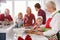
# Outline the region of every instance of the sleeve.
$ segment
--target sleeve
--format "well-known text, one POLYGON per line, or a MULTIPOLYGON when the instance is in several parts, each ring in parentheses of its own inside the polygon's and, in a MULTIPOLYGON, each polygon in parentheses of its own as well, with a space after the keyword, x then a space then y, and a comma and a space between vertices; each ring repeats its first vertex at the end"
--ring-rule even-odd
POLYGON ((4 14, 0 14, 0 21, 4 21, 4 14))
POLYGON ((34 14, 33 17, 34 23, 33 24, 37 23, 36 22, 34 14))
POLYGON ((27 23, 28 19, 26 14, 24 17, 24 24, 27 23))
POLYGON ((58 12, 53 18, 50 24, 50 25, 52 29, 42 33, 46 36, 50 36, 55 34, 59 31, 60 21, 60 17, 59 19, 60 15, 58 12))
POLYGON ((18 23, 18 19, 19 18, 15 19, 15 22, 18 23))
POLYGON ((13 21, 13 19, 9 14, 9 21, 13 21))
POLYGON ((41 10, 39 14, 38 12, 38 16, 42 16, 43 18, 43 24, 47 23, 46 22, 46 15, 45 11, 42 10, 42 12, 41 10))
POLYGON ((24 24, 24 21, 23 18, 21 23, 24 24))
POLYGON ((43 24, 47 23, 46 22, 46 15, 45 11, 41 12, 43 13, 42 17, 43 15, 43 24))

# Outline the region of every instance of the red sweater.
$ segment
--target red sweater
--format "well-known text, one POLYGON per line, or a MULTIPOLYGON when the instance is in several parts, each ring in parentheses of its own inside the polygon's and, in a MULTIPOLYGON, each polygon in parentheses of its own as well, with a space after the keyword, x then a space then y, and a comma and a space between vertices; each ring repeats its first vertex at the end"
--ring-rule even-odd
POLYGON ((27 26, 33 26, 31 25, 35 24, 36 20, 35 22, 35 18, 34 14, 30 14, 30 16, 27 15, 27 13, 24 17, 24 25, 27 26), (34 20, 34 24, 33 22, 34 20))
POLYGON ((46 22, 46 12, 45 14, 44 10, 40 9, 38 12, 38 16, 42 16, 43 18, 43 23, 41 24, 45 24, 46 22))
POLYGON ((9 15, 5 17, 4 14, 0 14, 0 21, 4 21, 5 19, 5 18, 9 20, 9 21, 13 21, 12 17, 9 15))

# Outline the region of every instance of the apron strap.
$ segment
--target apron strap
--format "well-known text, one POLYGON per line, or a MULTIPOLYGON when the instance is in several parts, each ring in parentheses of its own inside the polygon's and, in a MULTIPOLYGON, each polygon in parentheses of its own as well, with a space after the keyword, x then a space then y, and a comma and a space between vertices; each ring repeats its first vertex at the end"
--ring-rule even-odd
POLYGON ((60 9, 59 11, 55 13, 52 17, 52 18, 58 13, 60 13, 60 9))

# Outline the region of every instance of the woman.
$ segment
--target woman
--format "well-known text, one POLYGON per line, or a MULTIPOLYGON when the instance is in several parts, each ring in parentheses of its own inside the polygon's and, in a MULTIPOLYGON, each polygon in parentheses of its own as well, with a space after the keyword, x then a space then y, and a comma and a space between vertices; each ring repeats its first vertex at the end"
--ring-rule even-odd
POLYGON ((34 14, 31 13, 31 8, 29 7, 27 7, 27 11, 26 9, 27 14, 25 14, 24 19, 24 26, 31 26, 35 24, 35 18, 34 14), (33 23, 33 21, 34 21, 34 22, 33 23))
POLYGON ((38 16, 42 16, 43 18, 43 23, 41 24, 45 24, 46 22, 46 15, 45 11, 41 9, 41 7, 39 3, 36 3, 35 6, 36 11, 38 11, 38 16))
POLYGON ((49 1, 48 3, 47 1, 46 8, 47 6, 47 11, 51 13, 51 14, 46 23, 45 29, 46 28, 50 28, 50 29, 44 32, 37 32, 37 34, 45 36, 48 36, 46 37, 50 40, 58 40, 56 34, 59 30, 60 24, 60 12, 56 10, 56 6, 54 2, 53 1, 49 1))
POLYGON ((13 21, 12 17, 11 17, 9 9, 5 9, 5 13, 0 15, 0 21, 5 21, 5 19, 6 19, 11 22, 12 21, 13 21))

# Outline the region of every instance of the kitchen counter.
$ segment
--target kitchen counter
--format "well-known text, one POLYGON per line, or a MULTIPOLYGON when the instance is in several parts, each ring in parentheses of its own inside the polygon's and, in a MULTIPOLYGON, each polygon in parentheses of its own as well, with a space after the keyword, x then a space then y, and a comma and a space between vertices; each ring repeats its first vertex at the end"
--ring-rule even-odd
POLYGON ((0 33, 2 33, 6 34, 6 40, 12 40, 12 37, 10 37, 14 34, 11 33, 13 28, 15 25, 16 24, 12 24, 7 26, 1 25, 0 26, 0 33))
MULTIPOLYGON (((14 40, 17 40, 18 36, 20 36, 25 39, 25 38, 27 34, 26 34, 23 32, 28 29, 23 28, 14 28, 13 31, 15 32, 14 36, 14 40)), ((32 40, 48 40, 46 37, 38 35, 32 34, 28 34, 31 36, 32 40)), ((29 28, 28 30, 30 30, 29 28)))

